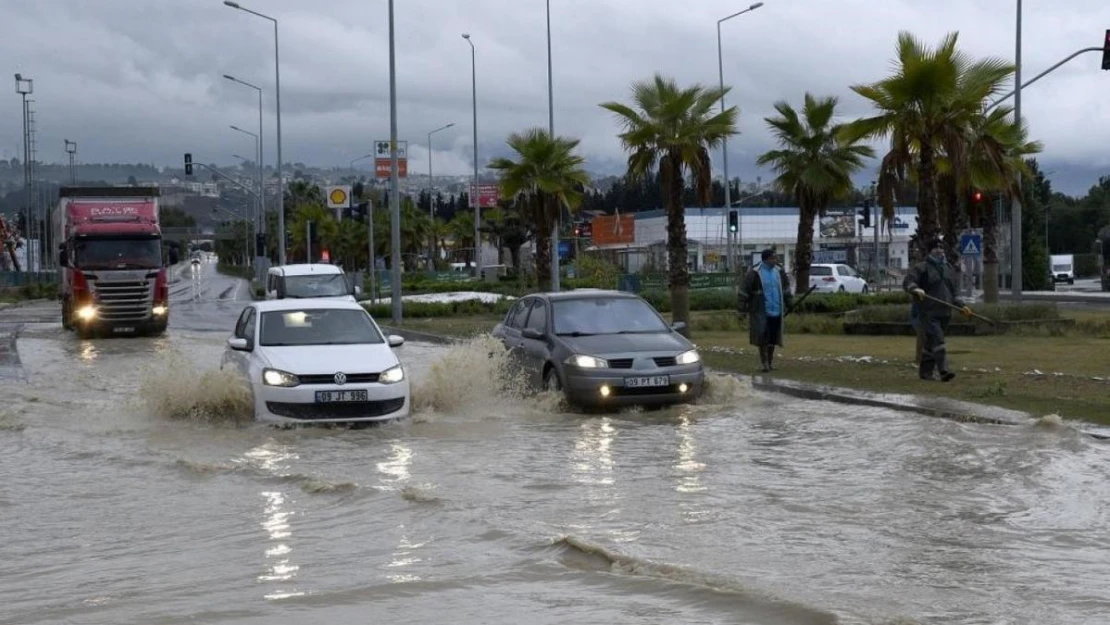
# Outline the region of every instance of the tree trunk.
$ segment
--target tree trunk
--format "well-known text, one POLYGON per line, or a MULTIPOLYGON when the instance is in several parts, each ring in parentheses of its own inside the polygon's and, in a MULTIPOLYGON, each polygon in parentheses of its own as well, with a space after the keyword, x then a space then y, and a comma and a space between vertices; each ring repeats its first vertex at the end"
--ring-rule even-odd
POLYGON ((512 266, 515 272, 519 275, 521 268, 520 264, 521 256, 521 245, 513 245, 508 248, 512 266))
MULTIPOLYGON (((535 265, 537 285, 540 292, 548 292, 551 288, 551 266, 552 260, 550 252, 551 232, 550 226, 540 221, 537 225, 535 236, 535 265)), ((538 203, 536 215, 544 215, 546 196, 542 195, 534 200, 538 203)))
POLYGON ((983 228, 983 265, 984 271, 983 280, 984 302, 990 304, 998 303, 999 293, 999 267, 997 249, 997 241, 998 237, 996 215, 992 204, 985 207, 983 213, 980 217, 983 228))
POLYGON ((920 162, 918 192, 918 210, 917 241, 919 248, 913 261, 919 262, 927 256, 930 243, 939 233, 938 206, 936 190, 936 168, 935 153, 931 137, 922 137, 920 148, 920 162))
POLYGON ((684 214, 683 194, 685 185, 681 167, 681 161, 677 158, 667 158, 666 166, 670 167, 667 194, 667 217, 669 280, 672 315, 672 322, 682 322, 688 325, 682 333, 685 336, 690 337, 689 318, 689 274, 687 266, 687 241, 684 214))
POLYGON ((815 213, 814 208, 809 201, 799 199, 799 211, 800 215, 796 242, 794 263, 795 275, 795 292, 800 295, 809 289, 810 272, 812 257, 815 213))

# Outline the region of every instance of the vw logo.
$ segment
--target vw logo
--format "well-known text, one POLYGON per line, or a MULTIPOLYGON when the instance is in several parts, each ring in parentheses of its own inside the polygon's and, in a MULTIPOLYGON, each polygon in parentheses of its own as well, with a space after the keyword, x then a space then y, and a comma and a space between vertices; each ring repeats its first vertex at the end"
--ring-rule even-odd
POLYGON ((347 377, 345 373, 341 372, 337 372, 334 376, 334 380, 335 384, 340 385, 345 384, 347 377))

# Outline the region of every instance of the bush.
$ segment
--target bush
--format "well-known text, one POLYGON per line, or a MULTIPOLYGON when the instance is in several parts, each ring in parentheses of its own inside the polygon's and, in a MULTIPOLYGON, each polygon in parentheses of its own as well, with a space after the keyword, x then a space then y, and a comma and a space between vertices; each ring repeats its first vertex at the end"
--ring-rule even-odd
MULTIPOLYGON (((996 321, 1032 321, 1055 320, 1061 318, 1055 304, 1051 303, 1031 303, 1019 305, 1013 304, 978 305, 973 308, 975 312, 996 321)), ((910 309, 908 305, 885 305, 864 307, 851 316, 853 321, 876 323, 909 323, 910 309)), ((953 310, 954 318, 962 320, 963 316, 953 310)))
POLYGON ((255 271, 253 267, 227 264, 220 262, 217 266, 217 271, 222 274, 229 276, 250 280, 254 280, 255 271))
MULTIPOLYGON (((409 318, 433 318, 457 316, 468 316, 492 314, 503 315, 507 313, 514 300, 503 300, 493 303, 489 303, 478 300, 463 300, 465 301, 439 303, 433 302, 420 302, 402 301, 402 314, 409 318)), ((362 303, 373 317, 380 319, 390 318, 392 314, 391 304, 374 304, 362 303)))
POLYGON ((23 285, 20 289, 20 295, 25 299, 47 299, 51 300, 59 298, 59 283, 55 281, 47 282, 35 282, 23 285))
POLYGON ((1097 254, 1091 253, 1086 254, 1074 254, 1074 273, 1076 278, 1089 278, 1098 276, 1098 258, 1097 254))

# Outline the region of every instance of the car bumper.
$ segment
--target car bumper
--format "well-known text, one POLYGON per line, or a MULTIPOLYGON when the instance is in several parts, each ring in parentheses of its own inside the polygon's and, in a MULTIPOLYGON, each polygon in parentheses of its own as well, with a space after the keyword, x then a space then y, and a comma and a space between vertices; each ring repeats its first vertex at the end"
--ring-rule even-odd
POLYGON ((703 366, 699 363, 694 365, 681 366, 649 371, 621 370, 593 370, 578 368, 568 368, 564 373, 564 391, 572 402, 583 405, 600 406, 664 405, 693 402, 703 391, 705 378, 703 366), (669 384, 665 386, 645 387, 628 387, 628 379, 640 377, 654 377, 667 376, 669 384), (608 389, 608 394, 603 393, 603 387, 608 389))
POLYGON ((814 292, 821 293, 833 293, 838 292, 841 287, 841 285, 837 283, 819 283, 815 285, 814 292))
POLYGON ((401 382, 393 384, 304 385, 290 388, 258 385, 255 395, 255 413, 257 421, 272 423, 350 423, 394 420, 408 417, 411 409, 411 395, 409 382, 407 378, 401 382), (335 391, 366 390, 368 400, 355 402, 334 402, 316 403, 316 391, 335 391))

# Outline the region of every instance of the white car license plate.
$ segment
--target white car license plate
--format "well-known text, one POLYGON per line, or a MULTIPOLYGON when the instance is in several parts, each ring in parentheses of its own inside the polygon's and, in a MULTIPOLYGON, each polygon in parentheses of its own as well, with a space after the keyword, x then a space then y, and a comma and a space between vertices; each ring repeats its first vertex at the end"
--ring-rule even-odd
POLYGON ((334 391, 317 391, 315 398, 316 403, 358 402, 363 402, 368 401, 368 395, 366 390, 336 390, 334 391))
POLYGON ((651 376, 647 377, 631 377, 625 379, 625 387, 634 388, 660 387, 670 385, 669 376, 651 376))
POLYGON ((136 330, 134 327, 126 326, 113 326, 113 331, 117 333, 132 333, 136 330))

